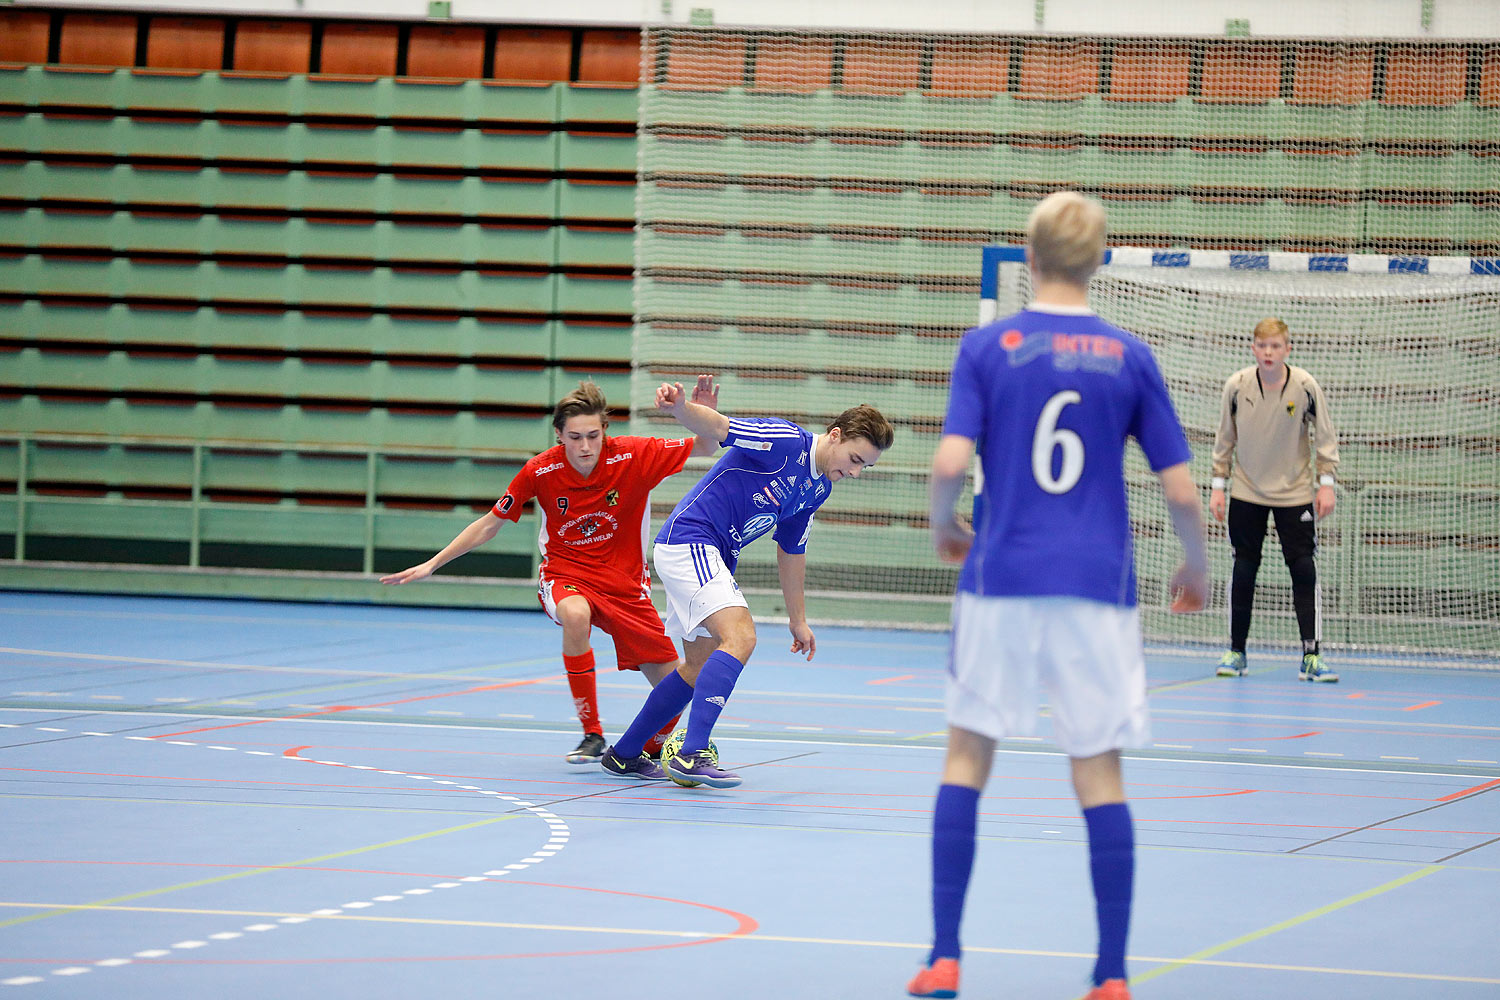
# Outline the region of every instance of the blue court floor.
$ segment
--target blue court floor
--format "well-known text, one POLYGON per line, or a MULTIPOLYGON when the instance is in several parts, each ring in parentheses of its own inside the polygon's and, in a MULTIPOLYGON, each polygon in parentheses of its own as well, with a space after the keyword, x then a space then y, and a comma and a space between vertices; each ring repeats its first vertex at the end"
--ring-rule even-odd
MULTIPOLYGON (((944 635, 821 628, 814 662, 789 655, 785 626, 769 624, 715 735, 724 760, 747 779, 729 792, 617 781, 561 759, 578 740, 554 626, 539 614, 0 593, 0 996, 69 998, 594 998, 899 998, 928 943, 928 828, 941 760, 944 635)), ((1389 667, 1329 657, 1344 675, 1339 685, 1299 684, 1293 659, 1253 650, 1250 677, 1216 680, 1211 657, 1162 650, 1149 657, 1155 742, 1126 761, 1139 850, 1129 967, 1137 998, 1493 998, 1500 995, 1500 671, 1389 667)), ((979 857, 964 926, 964 997, 1073 998, 1084 993, 1095 940, 1083 825, 1045 719, 1037 739, 1006 741, 981 806, 979 857)), ((647 691, 640 676, 600 670, 606 733, 618 734, 647 691)), ((607 637, 595 633, 600 666, 614 662, 607 637)))

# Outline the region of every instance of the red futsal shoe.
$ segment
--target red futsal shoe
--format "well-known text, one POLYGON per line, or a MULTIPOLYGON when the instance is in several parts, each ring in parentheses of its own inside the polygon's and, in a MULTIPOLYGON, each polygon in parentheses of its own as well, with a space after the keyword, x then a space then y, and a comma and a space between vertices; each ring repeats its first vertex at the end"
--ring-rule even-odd
POLYGON ((908 993, 914 997, 949 998, 957 997, 959 981, 959 963, 957 959, 949 958, 941 958, 921 970, 908 984, 908 993))

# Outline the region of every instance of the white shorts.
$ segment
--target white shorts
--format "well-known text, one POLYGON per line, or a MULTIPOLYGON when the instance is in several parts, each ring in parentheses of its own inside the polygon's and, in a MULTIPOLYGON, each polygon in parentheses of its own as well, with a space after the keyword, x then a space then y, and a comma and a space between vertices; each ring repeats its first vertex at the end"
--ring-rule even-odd
POLYGON ((674 544, 659 543, 654 546, 653 559, 657 579, 666 597, 667 612, 664 618, 666 635, 684 641, 711 636, 701 625, 704 619, 727 606, 748 607, 739 588, 716 547, 704 543, 674 544))
POLYGON ((1090 757, 1112 749, 1144 745, 1150 739, 1139 610, 1070 597, 987 597, 961 592, 955 598, 946 708, 948 724, 992 738, 1032 735, 1036 729, 1040 686, 1046 687, 1057 743, 1071 758, 1090 757))

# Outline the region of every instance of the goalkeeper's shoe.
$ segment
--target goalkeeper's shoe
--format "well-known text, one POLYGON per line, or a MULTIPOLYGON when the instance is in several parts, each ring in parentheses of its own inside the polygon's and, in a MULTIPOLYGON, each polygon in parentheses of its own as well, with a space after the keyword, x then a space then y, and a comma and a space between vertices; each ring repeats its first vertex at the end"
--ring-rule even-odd
POLYGON ((1218 665, 1216 675, 1220 677, 1238 677, 1246 675, 1248 669, 1246 655, 1243 651, 1230 650, 1225 652, 1218 665))
POLYGON ((1131 994, 1125 979, 1108 979, 1102 984, 1093 988, 1086 996, 1085 1000, 1131 1000, 1131 994))
POLYGON ((605 750, 606 744, 602 735, 598 733, 586 733, 577 747, 565 757, 567 763, 575 765, 587 765, 597 763, 605 750))
POLYGON ((909 995, 914 997, 953 998, 958 995, 959 977, 959 960, 952 958, 940 958, 923 968, 910 982, 907 988, 909 995))
POLYGON ((1319 653, 1304 653, 1299 673, 1299 678, 1311 682, 1336 683, 1339 679, 1339 674, 1324 664, 1319 653))
POLYGON ((658 764, 648 758, 643 754, 633 759, 625 759, 615 754, 613 746, 605 750, 599 760, 602 770, 615 777, 654 781, 665 780, 666 776, 658 764))
POLYGON ((697 751, 677 754, 664 761, 664 766, 669 776, 678 783, 697 783, 720 789, 736 787, 743 781, 738 774, 724 770, 718 766, 716 755, 706 749, 697 751))

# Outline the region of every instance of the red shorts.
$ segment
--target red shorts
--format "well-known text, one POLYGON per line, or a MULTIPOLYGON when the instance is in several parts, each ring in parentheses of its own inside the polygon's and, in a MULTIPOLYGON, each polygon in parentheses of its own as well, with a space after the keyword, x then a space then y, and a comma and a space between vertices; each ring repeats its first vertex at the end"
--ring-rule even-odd
POLYGON ((591 622, 613 638, 616 649, 618 670, 638 669, 643 663, 671 663, 679 659, 677 650, 671 639, 666 636, 660 615, 647 597, 638 593, 629 597, 598 590, 586 583, 570 579, 541 577, 538 597, 543 609, 556 623, 557 619, 556 603, 574 594, 582 595, 591 607, 591 622))

